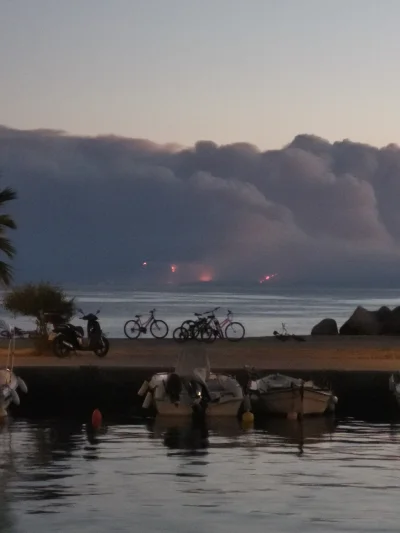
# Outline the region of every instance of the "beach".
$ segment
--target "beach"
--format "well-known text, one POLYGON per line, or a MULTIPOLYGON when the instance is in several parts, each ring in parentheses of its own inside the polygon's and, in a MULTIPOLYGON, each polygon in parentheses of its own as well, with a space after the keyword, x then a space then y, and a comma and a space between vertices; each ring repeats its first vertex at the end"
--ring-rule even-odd
MULTIPOLYGON (((15 367, 45 367, 84 366, 142 368, 172 368, 179 354, 185 351, 202 353, 206 352, 210 360, 211 367, 217 369, 242 369, 244 365, 249 365, 261 370, 288 370, 327 371, 332 370, 347 371, 394 371, 400 369, 400 337, 366 336, 328 336, 314 337, 308 336, 304 343, 293 340, 282 342, 273 337, 248 338, 238 342, 231 342, 224 340, 218 340, 211 344, 205 344, 192 341, 180 345, 171 339, 161 340, 150 339, 131 341, 127 339, 110 339, 110 351, 104 359, 99 359, 93 352, 80 352, 65 359, 58 359, 50 351, 38 355, 32 340, 16 340, 15 367)), ((0 342, 0 360, 5 362, 7 354, 7 340, 0 342)))

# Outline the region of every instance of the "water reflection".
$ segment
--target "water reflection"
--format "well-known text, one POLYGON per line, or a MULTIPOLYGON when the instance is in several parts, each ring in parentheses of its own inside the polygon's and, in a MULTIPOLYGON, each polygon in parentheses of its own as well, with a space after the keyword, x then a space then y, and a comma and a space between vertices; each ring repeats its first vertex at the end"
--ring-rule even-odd
POLYGON ((272 418, 266 419, 258 426, 260 430, 264 430, 269 434, 279 437, 285 444, 290 446, 297 445, 299 454, 302 455, 305 451, 307 444, 314 445, 332 436, 337 426, 337 421, 332 417, 309 417, 302 420, 292 420, 276 418, 272 418))
POLYGON ((207 425, 204 421, 195 421, 181 417, 158 417, 154 420, 147 422, 147 428, 152 439, 160 439, 168 449, 173 450, 182 451, 184 455, 202 455, 207 453, 207 449, 209 445, 209 433, 207 425))
POLYGON ((308 444, 312 446, 332 436, 338 423, 332 417, 318 417, 295 421, 291 420, 275 418, 266 419, 256 425, 244 425, 236 419, 228 418, 214 418, 201 422, 181 417, 159 417, 146 424, 151 439, 158 439, 162 441, 164 446, 172 450, 180 450, 185 454, 198 452, 207 453, 208 448, 231 448, 248 446, 267 447, 276 444, 276 437, 284 445, 289 447, 299 454, 303 454, 308 444), (251 445, 251 436, 255 437, 251 445))
POLYGON ((400 439, 400 426, 343 420, 338 425, 332 418, 309 418, 300 422, 281 419, 270 419, 252 427, 244 427, 237 419, 212 419, 202 424, 188 420, 157 417, 153 422, 111 424, 98 433, 78 421, 11 422, 0 428, 0 532, 29 531, 36 533, 43 530, 73 532, 129 531, 136 526, 153 531, 190 531, 193 523, 201 523, 221 531, 260 531, 261 520, 267 520, 274 532, 296 531, 299 526, 297 516, 301 513, 304 530, 314 530, 317 519, 321 530, 333 533, 335 523, 338 530, 365 531, 364 515, 369 513, 369 531, 380 531, 372 526, 375 515, 370 513, 375 501, 385 506, 386 531, 397 531, 396 503, 399 485, 396 469, 400 439))
POLYGON ((14 530, 14 522, 15 522, 8 495, 10 484, 15 473, 15 464, 12 443, 11 434, 9 430, 9 422, 7 419, 0 422, 0 533, 12 533, 14 530))

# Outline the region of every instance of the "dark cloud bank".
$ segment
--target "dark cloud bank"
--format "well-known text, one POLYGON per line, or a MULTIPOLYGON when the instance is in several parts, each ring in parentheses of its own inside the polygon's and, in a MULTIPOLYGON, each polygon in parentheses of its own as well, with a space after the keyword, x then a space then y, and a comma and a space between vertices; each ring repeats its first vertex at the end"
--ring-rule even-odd
POLYGON ((13 185, 20 195, 12 210, 20 227, 14 235, 19 254, 16 263, 18 279, 48 279, 61 282, 138 281, 152 278, 164 281, 171 277, 170 264, 177 264, 176 280, 187 281, 210 277, 220 281, 256 282, 264 275, 277 272, 281 282, 294 283, 396 285, 400 280, 400 147, 393 145, 380 149, 347 141, 331 143, 314 136, 300 135, 283 149, 263 152, 250 144, 242 143, 220 146, 210 141, 200 141, 190 149, 169 145, 158 145, 146 140, 104 136, 92 138, 72 136, 49 130, 24 131, 0 127, 0 166, 3 176, 1 185, 13 185), (145 259, 149 264, 145 273, 141 265, 145 259))

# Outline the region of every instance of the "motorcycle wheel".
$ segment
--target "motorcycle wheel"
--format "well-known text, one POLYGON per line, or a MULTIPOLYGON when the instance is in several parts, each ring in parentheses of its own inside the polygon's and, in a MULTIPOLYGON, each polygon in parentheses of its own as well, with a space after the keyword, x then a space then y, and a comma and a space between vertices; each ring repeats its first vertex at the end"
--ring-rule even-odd
POLYGON ((60 358, 64 358, 68 356, 70 354, 70 350, 63 342, 63 337, 59 336, 54 339, 53 344, 53 351, 56 356, 60 358))
POLYGON ((109 346, 110 347, 108 339, 104 336, 101 337, 102 346, 101 346, 95 350, 94 351, 94 352, 97 356, 101 358, 106 356, 109 350, 109 346))

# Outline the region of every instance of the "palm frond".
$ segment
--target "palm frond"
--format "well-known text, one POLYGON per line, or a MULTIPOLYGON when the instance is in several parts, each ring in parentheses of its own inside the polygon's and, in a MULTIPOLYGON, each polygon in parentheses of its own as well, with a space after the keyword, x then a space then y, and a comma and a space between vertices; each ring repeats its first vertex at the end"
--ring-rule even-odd
MULTIPOLYGON (((10 215, 6 214, 0 214, 0 253, 4 253, 9 259, 12 259, 16 253, 16 251, 10 240, 4 236, 4 229, 16 229, 16 223, 10 215)), ((4 261, 0 261, 0 284, 9 287, 13 279, 13 270, 11 266, 4 261)), ((9 202, 17 198, 17 194, 15 190, 10 187, 6 187, 0 190, 0 211, 9 202)))
POLYGON ((15 190, 10 187, 5 187, 4 189, 0 189, 0 207, 4 205, 4 204, 17 198, 17 194, 15 190))
POLYGON ((15 256, 16 252, 16 250, 9 239, 5 237, 0 234, 0 252, 5 254, 11 259, 15 256))
POLYGON ((2 261, 0 261, 0 284, 5 285, 3 286, 9 287, 13 279, 13 270, 11 266, 6 263, 2 261))
POLYGON ((15 222, 12 217, 6 214, 2 214, 4 215, 0 215, 0 230, 1 232, 1 228, 16 229, 17 227, 16 223, 15 222))

